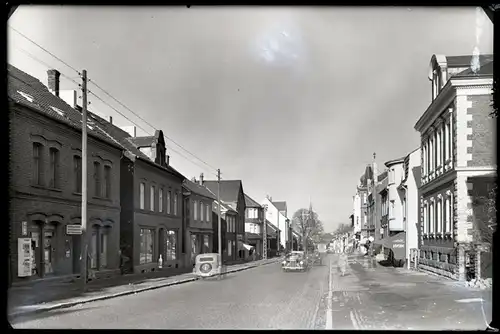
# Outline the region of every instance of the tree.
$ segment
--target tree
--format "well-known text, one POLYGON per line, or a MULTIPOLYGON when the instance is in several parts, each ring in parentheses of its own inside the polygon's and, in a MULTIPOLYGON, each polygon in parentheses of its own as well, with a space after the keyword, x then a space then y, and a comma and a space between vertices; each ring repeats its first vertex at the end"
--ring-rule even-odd
POLYGON ((352 226, 351 228, 350 224, 340 224, 337 229, 336 228, 335 234, 343 234, 351 231, 352 230, 352 226))
POLYGON ((312 210, 312 206, 308 209, 300 209, 295 212, 292 219, 292 226, 301 236, 301 243, 304 250, 307 250, 306 244, 307 246, 306 240, 312 239, 314 241, 318 242, 321 238, 324 231, 323 229, 323 225, 319 218, 318 214, 312 210))

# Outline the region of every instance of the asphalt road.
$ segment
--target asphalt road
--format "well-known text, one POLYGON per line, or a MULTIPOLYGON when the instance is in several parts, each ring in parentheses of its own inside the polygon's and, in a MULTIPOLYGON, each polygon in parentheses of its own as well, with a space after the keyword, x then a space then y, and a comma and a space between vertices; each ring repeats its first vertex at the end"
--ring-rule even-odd
MULTIPOLYGON (((427 274, 373 265, 372 261, 366 258, 351 258, 346 275, 342 277, 335 266, 333 272, 332 305, 333 329, 394 330, 485 330, 492 318, 492 297, 491 290, 474 290, 464 287, 462 283, 427 274)), ((335 264, 336 254, 331 261, 335 264)))
POLYGON ((17 319, 12 324, 14 328, 117 329, 273 329, 306 329, 325 328, 326 297, 328 293, 328 283, 329 265, 315 266, 305 273, 285 273, 281 271, 280 264, 276 263, 247 270, 229 275, 223 280, 202 280, 121 297, 82 305, 17 319))

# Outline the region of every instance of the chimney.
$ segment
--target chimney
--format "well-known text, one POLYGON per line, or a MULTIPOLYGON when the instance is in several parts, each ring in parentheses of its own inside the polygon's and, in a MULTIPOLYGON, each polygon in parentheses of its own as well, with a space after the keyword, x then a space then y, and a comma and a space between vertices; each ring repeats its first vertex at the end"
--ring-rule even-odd
POLYGON ((203 185, 204 180, 204 176, 202 172, 200 175, 200 177, 199 184, 202 185, 203 185))
POLYGON ((109 123, 113 124, 113 120, 112 116, 109 116, 109 123))
POLYGON ((47 71, 48 77, 48 85, 49 91, 55 95, 55 96, 59 97, 60 81, 60 72, 54 69, 52 69, 47 71))
POLYGON ((168 154, 166 157, 166 166, 170 166, 169 165, 170 156, 168 154))

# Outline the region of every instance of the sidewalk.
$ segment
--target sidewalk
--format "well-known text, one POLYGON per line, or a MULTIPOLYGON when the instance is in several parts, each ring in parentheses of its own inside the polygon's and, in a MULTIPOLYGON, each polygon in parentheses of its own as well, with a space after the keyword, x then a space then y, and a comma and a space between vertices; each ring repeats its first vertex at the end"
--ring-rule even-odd
MULTIPOLYGON (((88 284, 88 292, 82 294, 79 290, 78 282, 74 283, 63 283, 47 285, 42 290, 31 287, 21 287, 11 288, 8 293, 8 313, 10 318, 62 308, 74 306, 75 305, 127 295, 149 290, 185 283, 197 280, 198 279, 191 271, 187 273, 169 275, 167 278, 164 272, 163 277, 151 278, 147 278, 137 275, 127 275, 118 277, 114 279, 93 282, 88 284)), ((227 266, 227 273, 232 273, 264 265, 278 262, 283 260, 280 258, 273 258, 266 260, 260 260, 253 262, 249 262, 227 266)))

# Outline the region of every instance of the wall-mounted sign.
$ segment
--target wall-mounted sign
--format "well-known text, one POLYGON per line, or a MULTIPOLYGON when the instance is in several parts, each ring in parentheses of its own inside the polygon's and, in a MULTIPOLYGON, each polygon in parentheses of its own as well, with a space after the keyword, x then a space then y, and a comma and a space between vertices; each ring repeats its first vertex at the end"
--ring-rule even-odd
POLYGON ((27 226, 27 222, 25 221, 23 221, 22 224, 22 236, 27 236, 28 232, 27 226))
POLYGON ((67 225, 66 228, 66 234, 69 235, 81 235, 82 233, 82 229, 81 225, 73 224, 71 225, 67 225))
POLYGON ((28 277, 32 275, 32 268, 33 262, 32 253, 33 251, 31 245, 32 240, 29 238, 18 238, 18 277, 28 277))

